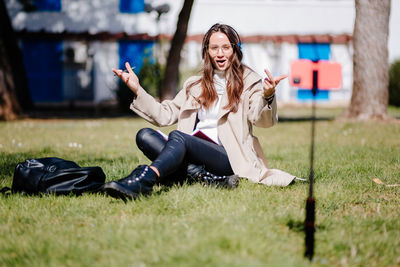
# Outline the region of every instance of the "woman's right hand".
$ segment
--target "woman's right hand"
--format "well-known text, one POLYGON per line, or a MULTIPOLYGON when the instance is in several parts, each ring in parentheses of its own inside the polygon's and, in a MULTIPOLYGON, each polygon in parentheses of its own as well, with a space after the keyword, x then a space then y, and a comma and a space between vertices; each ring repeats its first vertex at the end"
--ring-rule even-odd
POLYGON ((139 85, 139 80, 135 73, 133 71, 129 63, 127 61, 125 64, 127 72, 120 69, 118 69, 112 68, 112 70, 115 74, 117 76, 126 84, 135 95, 137 95, 139 89, 140 83, 139 85))

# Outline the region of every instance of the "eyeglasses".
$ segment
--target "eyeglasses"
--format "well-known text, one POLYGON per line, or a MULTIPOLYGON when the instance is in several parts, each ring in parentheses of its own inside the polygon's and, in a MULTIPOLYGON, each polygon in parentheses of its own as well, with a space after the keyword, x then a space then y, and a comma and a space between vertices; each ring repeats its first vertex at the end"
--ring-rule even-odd
POLYGON ((219 52, 220 48, 224 54, 225 54, 231 51, 232 49, 232 45, 230 44, 225 44, 220 47, 216 45, 214 45, 208 46, 209 52, 213 54, 217 54, 219 52))

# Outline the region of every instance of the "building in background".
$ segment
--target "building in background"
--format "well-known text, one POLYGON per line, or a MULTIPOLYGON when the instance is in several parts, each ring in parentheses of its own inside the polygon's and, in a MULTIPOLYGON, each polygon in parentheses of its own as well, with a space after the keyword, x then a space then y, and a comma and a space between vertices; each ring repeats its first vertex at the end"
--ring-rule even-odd
MULTIPOLYGON (((99 0, 95 1, 73 0, 31 0, 37 10, 25 12, 19 0, 5 0, 15 30, 19 38, 23 53, 31 92, 35 103, 68 103, 72 101, 86 103, 97 104, 115 100, 116 80, 111 71, 111 67, 122 67, 125 61, 130 61, 139 72, 145 58, 156 54, 162 64, 169 45, 164 45, 160 48, 157 41, 159 34, 169 39, 174 33, 179 12, 184 0, 99 0), (160 17, 155 12, 145 13, 145 3, 157 6, 167 3, 170 7, 169 12, 160 17)), ((187 41, 182 53, 182 69, 197 71, 201 63, 201 36, 216 22, 232 25, 241 35, 245 63, 263 76, 263 68, 269 68, 273 74, 289 73, 290 62, 298 58, 327 59, 341 63, 343 71, 343 85, 340 91, 322 91, 318 96, 319 101, 334 104, 348 103, 351 95, 352 77, 352 35, 354 23, 355 9, 353 0, 195 0, 189 24, 187 41)), ((310 91, 291 87, 286 78, 277 89, 278 103, 300 103, 310 101, 310 91)), ((395 34, 396 25, 400 25, 400 1, 392 1, 389 47, 390 62, 400 57, 400 37, 395 34)))
POLYGON ((19 39, 23 54, 32 98, 36 104, 70 104, 71 102, 83 104, 96 104, 115 100, 118 83, 110 68, 121 67, 125 61, 130 61, 139 72, 145 57, 151 57, 157 33, 154 18, 149 14, 144 12, 144 1, 118 0, 103 0, 95 1, 73 0, 32 0, 34 10, 25 11, 21 1, 13 0, 7 0, 7 5, 14 29, 19 39))

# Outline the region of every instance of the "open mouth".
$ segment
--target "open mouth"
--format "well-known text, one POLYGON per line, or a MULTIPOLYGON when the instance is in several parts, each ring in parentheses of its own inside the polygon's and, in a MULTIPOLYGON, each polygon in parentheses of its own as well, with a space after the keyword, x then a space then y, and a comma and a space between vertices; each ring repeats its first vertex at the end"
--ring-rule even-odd
POLYGON ((226 59, 222 59, 220 60, 216 60, 216 62, 219 68, 223 68, 224 67, 226 63, 226 59))

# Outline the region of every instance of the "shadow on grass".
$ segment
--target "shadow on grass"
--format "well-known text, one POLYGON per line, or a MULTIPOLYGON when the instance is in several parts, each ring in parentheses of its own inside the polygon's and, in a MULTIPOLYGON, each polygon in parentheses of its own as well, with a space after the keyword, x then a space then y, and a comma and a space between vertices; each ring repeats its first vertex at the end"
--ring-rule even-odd
POLYGON ((133 112, 128 109, 123 111, 119 109, 111 109, 91 108, 87 108, 83 107, 79 108, 72 106, 72 108, 68 107, 62 108, 39 108, 29 111, 25 114, 25 118, 38 119, 90 119, 113 118, 137 117, 137 115, 133 112))
MULTIPOLYGON (((304 231, 304 221, 300 221, 291 219, 288 219, 286 223, 286 226, 291 230, 297 233, 303 233, 304 231)), ((315 226, 316 230, 324 230, 327 228, 323 225, 317 225, 315 226)))
MULTIPOLYGON (((291 117, 279 116, 279 122, 300 122, 311 121, 312 119, 313 118, 306 116, 308 117, 291 117)), ((331 121, 335 119, 335 117, 317 117, 316 116, 315 121, 331 121)))
MULTIPOLYGON (((118 109, 109 109, 83 108, 78 108, 72 109, 68 108, 59 108, 55 109, 41 108, 29 111, 25 114, 26 118, 39 119, 89 119, 112 118, 131 118, 138 117, 138 115, 129 109, 122 111, 118 109)), ((279 115, 279 121, 284 122, 296 122, 311 121, 311 116, 297 116, 279 115)), ((316 121, 327 121, 335 119, 335 115, 329 116, 318 116, 317 114, 316 121)))
POLYGON ((291 219, 289 219, 286 224, 287 227, 291 230, 295 232, 299 233, 304 231, 304 222, 302 221, 298 221, 291 219))
MULTIPOLYGON (((23 162, 28 159, 34 159, 49 157, 53 157, 55 153, 51 148, 47 147, 39 151, 20 153, 0 153, 0 162, 1 166, 0 171, 0 188, 4 186, 7 187, 11 187, 15 168, 17 164, 23 162)), ((128 160, 124 157, 120 157, 109 159, 102 157, 98 157, 96 158, 91 155, 81 155, 75 162, 79 164, 81 167, 94 166, 100 166, 98 167, 109 165, 116 161, 117 162, 125 162, 128 160)), ((160 184, 161 188, 158 190, 152 193, 152 195, 160 195, 165 193, 169 191, 176 186, 180 187, 189 182, 182 179, 176 179, 172 181, 165 181, 160 184)), ((106 194, 97 192, 95 193, 89 193, 92 194, 106 194)), ((73 193, 71 196, 77 197, 73 193)), ((64 158, 67 160, 72 160, 70 159, 64 158)), ((116 178, 111 180, 117 180, 116 178)))

